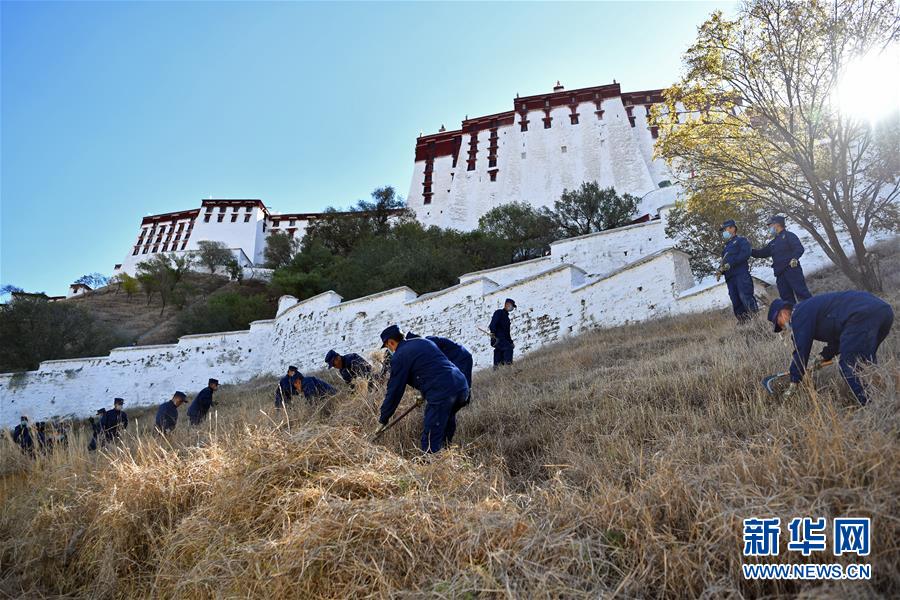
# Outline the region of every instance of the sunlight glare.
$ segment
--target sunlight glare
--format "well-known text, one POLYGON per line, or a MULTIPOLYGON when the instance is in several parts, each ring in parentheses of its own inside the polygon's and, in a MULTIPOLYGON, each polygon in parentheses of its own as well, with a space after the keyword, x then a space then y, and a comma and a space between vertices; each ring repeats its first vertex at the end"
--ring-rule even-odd
POLYGON ((871 52, 848 62, 836 90, 837 107, 845 116, 875 122, 896 111, 900 111, 900 46, 893 45, 879 53, 871 52))

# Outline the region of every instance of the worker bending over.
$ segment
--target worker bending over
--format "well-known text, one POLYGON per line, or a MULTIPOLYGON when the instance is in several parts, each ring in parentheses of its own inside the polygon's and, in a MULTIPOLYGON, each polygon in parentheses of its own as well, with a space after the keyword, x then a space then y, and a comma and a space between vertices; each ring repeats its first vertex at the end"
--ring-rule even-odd
POLYGON ((891 306, 868 292, 856 291, 827 293, 812 297, 795 305, 777 298, 770 306, 768 318, 774 325, 775 333, 788 328, 793 338, 794 350, 790 368, 791 384, 784 396, 788 397, 796 393, 798 384, 804 375, 814 340, 827 343, 816 362, 825 362, 840 354, 839 364, 843 376, 861 405, 868 403, 864 387, 857 377, 856 370, 861 364, 877 362, 876 351, 890 331, 894 316, 891 306))

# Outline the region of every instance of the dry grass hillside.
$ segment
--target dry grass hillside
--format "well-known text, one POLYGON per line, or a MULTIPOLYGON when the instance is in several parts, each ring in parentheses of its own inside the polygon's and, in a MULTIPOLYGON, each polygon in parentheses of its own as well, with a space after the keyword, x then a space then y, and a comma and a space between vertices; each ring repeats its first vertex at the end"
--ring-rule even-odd
MULTIPOLYGON (((287 417, 273 411, 269 381, 221 390, 217 412, 199 432, 180 423, 177 433, 164 441, 150 431, 150 413, 138 414, 125 443, 91 455, 84 434, 67 448, 31 461, 5 441, 2 449, 3 513, 0 517, 0 592, 10 596, 124 598, 385 598, 419 596, 442 598, 596 598, 600 596, 668 598, 788 596, 897 597, 900 593, 900 334, 895 330, 880 350, 881 364, 868 370, 873 402, 863 409, 856 406, 835 370, 821 372, 799 398, 784 402, 765 395, 758 381, 785 366, 790 352, 764 321, 738 328, 728 314, 716 313, 593 332, 544 349, 501 371, 476 374, 474 404, 460 413, 459 446, 428 460, 415 449, 422 414, 417 412, 376 444, 369 443, 380 391, 343 393, 323 406, 295 408, 287 417), (741 521, 756 516, 871 516, 873 521, 871 582, 748 582, 741 577, 741 521)), ((895 244, 885 265, 889 302, 900 307, 900 257, 895 244)), ((845 558, 782 552, 777 561, 845 562, 845 558)), ((813 279, 814 291, 846 288, 843 279, 833 274, 813 279)))
MULTIPOLYGON (((118 290, 112 285, 65 301, 85 308, 101 322, 110 326, 138 345, 149 345, 175 342, 177 338, 177 319, 179 311, 171 306, 164 308, 158 295, 154 295, 148 304, 145 294, 139 292, 130 298, 123 292, 118 290)), ((235 291, 245 294, 256 293, 267 293, 264 283, 256 281, 246 281, 239 285, 224 277, 190 272, 185 278, 190 292, 186 308, 196 303, 205 302, 212 294, 235 291)))

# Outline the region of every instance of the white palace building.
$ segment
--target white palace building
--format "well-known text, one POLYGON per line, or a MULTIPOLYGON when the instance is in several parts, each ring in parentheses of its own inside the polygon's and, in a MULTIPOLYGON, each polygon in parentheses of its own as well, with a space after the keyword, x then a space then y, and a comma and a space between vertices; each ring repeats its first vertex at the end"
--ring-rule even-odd
MULTIPOLYGON (((664 162, 653 158, 653 146, 658 131, 647 122, 651 105, 662 101, 661 90, 621 92, 619 83, 567 91, 558 82, 551 93, 514 98, 512 111, 464 120, 459 129, 418 137, 415 149, 415 162, 407 203, 421 223, 462 230, 474 229, 482 215, 496 206, 515 201, 540 206, 552 205, 565 189, 577 188, 582 182, 597 181, 600 185, 642 198, 637 217, 655 215, 659 207, 673 202, 679 188, 669 184, 673 178, 664 162)), ((273 214, 260 199, 204 199, 199 208, 143 217, 134 243, 114 272, 134 274, 138 264, 158 253, 183 253, 197 250, 199 241, 223 242, 243 268, 263 267, 266 238, 279 230, 301 240, 310 221, 337 216, 333 213, 305 213, 273 214)))
POLYGON ((129 250, 124 260, 114 268, 114 274, 125 272, 133 276, 138 264, 159 253, 179 254, 198 250, 200 241, 214 241, 223 243, 233 254, 243 268, 263 267, 266 238, 273 233, 281 232, 299 240, 303 237, 310 222, 327 217, 333 218, 347 213, 297 213, 281 214, 271 213, 260 199, 204 199, 199 208, 188 210, 146 216, 142 220, 134 245, 129 250))
POLYGON ((659 131, 648 122, 651 106, 662 101, 662 90, 622 92, 618 83, 566 91, 558 81, 552 92, 513 99, 510 111, 464 120, 460 128, 419 137, 415 148, 415 164, 407 203, 423 224, 467 230, 477 227, 479 217, 494 207, 511 202, 524 202, 537 207, 551 205, 559 199, 564 189, 575 189, 585 182, 598 182, 601 187, 614 187, 619 194, 627 193, 642 199, 637 216, 654 214, 658 208, 674 200, 677 188, 669 185, 673 178, 664 161, 653 158, 653 147, 659 131))

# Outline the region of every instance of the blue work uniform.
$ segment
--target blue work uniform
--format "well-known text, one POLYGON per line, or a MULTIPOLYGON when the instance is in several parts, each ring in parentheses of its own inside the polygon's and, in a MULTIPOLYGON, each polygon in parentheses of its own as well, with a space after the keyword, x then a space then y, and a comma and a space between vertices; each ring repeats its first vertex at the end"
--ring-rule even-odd
POLYGON ((778 234, 762 248, 751 250, 751 256, 755 258, 772 258, 772 266, 780 298, 785 301, 794 304, 807 299, 813 295, 808 290, 802 268, 799 264, 795 267, 790 266, 791 261, 795 259, 799 261, 804 252, 804 248, 797 235, 786 230, 778 234))
POLYGON ((493 338, 492 343, 494 349, 493 366, 513 364, 513 355, 514 343, 511 337, 509 312, 504 308, 496 310, 493 314, 489 327, 490 332, 493 338))
POLYGON ((113 409, 105 412, 101 418, 101 427, 106 440, 109 441, 120 437, 121 430, 127 429, 128 425, 128 418, 125 411, 113 409))
POLYGON ((294 381, 300 376, 296 375, 292 376, 288 375, 284 375, 280 380, 275 392, 275 408, 282 408, 285 404, 290 407, 293 397, 296 393, 294 390, 294 381))
POLYGON ((23 453, 29 453, 33 452, 34 444, 30 429, 27 424, 21 423, 14 428, 12 437, 14 442, 18 445, 23 453))
POLYGON ((311 377, 302 377, 301 386, 301 390, 306 400, 310 402, 333 395, 338 393, 336 389, 326 382, 318 378, 310 376, 311 377))
POLYGON ((740 322, 749 318, 759 310, 755 299, 752 279, 750 274, 748 261, 751 255, 751 246, 748 240, 741 236, 735 236, 726 243, 722 253, 722 264, 728 263, 730 267, 724 274, 729 295, 733 308, 733 312, 740 322))
POLYGON ((868 403, 865 391, 855 372, 856 366, 861 363, 875 363, 877 349, 891 330, 894 315, 890 305, 870 293, 861 291, 845 291, 828 293, 814 296, 796 305, 793 309, 790 321, 790 328, 795 347, 790 368, 791 382, 799 382, 804 374, 814 340, 827 343, 821 354, 822 359, 829 360, 840 354, 839 364, 843 376, 861 405, 868 403))
POLYGON ((447 425, 451 416, 463 406, 469 395, 469 389, 465 376, 441 351, 432 341, 422 338, 400 341, 391 361, 391 371, 384 400, 381 407, 379 422, 383 425, 387 424, 399 405, 408 384, 421 393, 426 402, 421 441, 422 452, 437 452, 444 447, 447 425))
POLYGON ((473 358, 470 352, 463 346, 447 338, 436 336, 426 336, 426 338, 434 343, 454 366, 456 366, 464 376, 469 387, 469 395, 461 405, 455 406, 448 420, 445 433, 445 441, 447 444, 451 443, 455 435, 456 427, 456 413, 462 408, 469 404, 471 400, 473 358))
POLYGON ((172 400, 168 400, 159 406, 155 418, 155 427, 162 433, 166 433, 169 431, 174 430, 177 424, 178 416, 178 409, 172 400))
POLYGON ((351 384, 355 378, 360 377, 371 378, 372 373, 371 366, 367 361, 357 354, 351 353, 342 356, 342 366, 339 372, 341 377, 347 384, 351 384))
POLYGON ((208 386, 202 390, 197 395, 189 406, 187 412, 191 425, 199 425, 206 416, 213 404, 213 390, 208 386))

